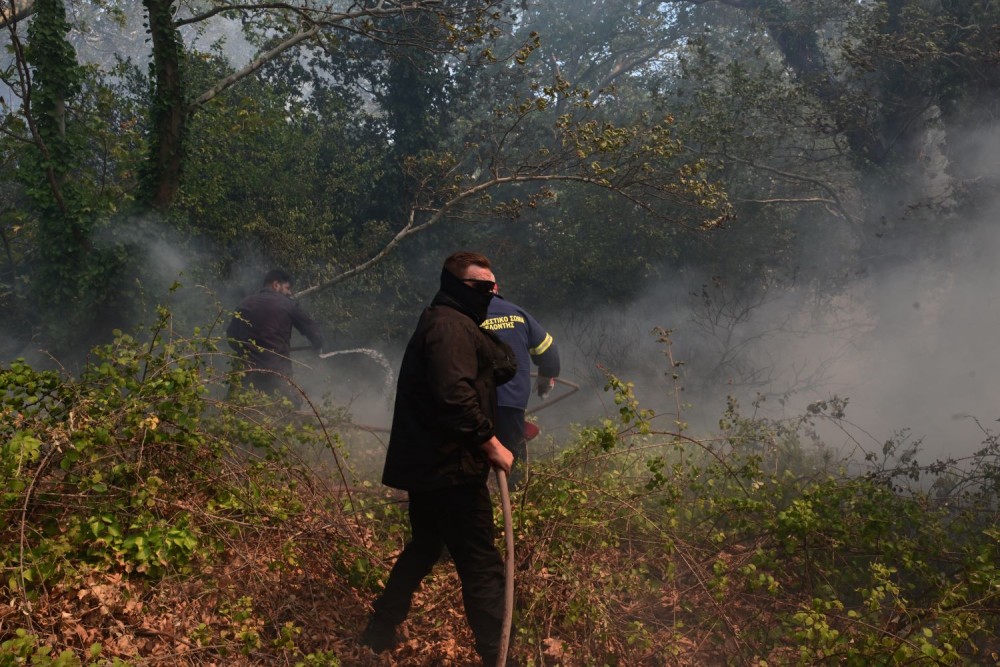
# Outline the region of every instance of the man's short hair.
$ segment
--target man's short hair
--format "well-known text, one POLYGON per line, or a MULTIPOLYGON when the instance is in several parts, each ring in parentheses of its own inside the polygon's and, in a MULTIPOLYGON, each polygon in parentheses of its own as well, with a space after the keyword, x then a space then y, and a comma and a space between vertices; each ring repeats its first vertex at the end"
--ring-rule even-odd
POLYGON ((444 268, 457 277, 461 276, 469 266, 474 265, 488 269, 492 269, 489 258, 479 253, 468 251, 460 251, 454 253, 447 258, 444 263, 444 268))
POLYGON ((263 281, 263 286, 268 286, 275 282, 292 284, 294 282, 291 275, 287 271, 280 269, 272 269, 265 274, 263 281))

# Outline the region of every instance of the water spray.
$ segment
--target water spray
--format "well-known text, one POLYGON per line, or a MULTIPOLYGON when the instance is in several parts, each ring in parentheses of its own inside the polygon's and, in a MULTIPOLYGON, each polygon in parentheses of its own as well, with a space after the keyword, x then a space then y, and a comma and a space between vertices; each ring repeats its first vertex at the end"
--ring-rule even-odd
MULTIPOLYGON (((391 397, 395 382, 393 369, 388 360, 384 355, 375 349, 367 348, 351 348, 353 349, 339 350, 322 353, 317 356, 323 360, 337 355, 354 354, 362 354, 367 356, 377 362, 385 370, 385 380, 384 393, 386 397, 391 397)), ((300 351, 314 349, 309 347, 293 347, 291 351, 300 351)))
POLYGON ((369 348, 353 348, 353 349, 334 351, 323 353, 318 355, 322 360, 333 356, 345 354, 363 354, 371 358, 381 365, 385 371, 386 380, 385 385, 385 392, 387 396, 391 395, 392 390, 394 386, 394 375, 392 367, 385 356, 376 350, 369 348))

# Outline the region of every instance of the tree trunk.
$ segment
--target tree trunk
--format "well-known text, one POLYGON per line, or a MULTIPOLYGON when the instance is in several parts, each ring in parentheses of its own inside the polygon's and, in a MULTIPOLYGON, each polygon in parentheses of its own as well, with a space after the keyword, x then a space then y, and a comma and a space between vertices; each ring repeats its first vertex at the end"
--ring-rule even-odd
POLYGON ((782 0, 721 0, 726 4, 754 11, 762 18, 772 38, 784 57, 785 62, 803 85, 827 105, 839 128, 843 132, 853 155, 861 162, 869 162, 882 167, 888 156, 887 143, 870 124, 864 124, 849 111, 845 111, 841 103, 845 92, 835 81, 825 53, 820 44, 817 32, 818 26, 809 23, 794 15, 794 10, 782 0))
POLYGON ((170 207, 178 193, 182 166, 187 113, 181 71, 181 63, 183 52, 182 42, 173 19, 175 0, 142 0, 147 12, 152 43, 153 90, 150 148, 150 154, 145 176, 145 194, 147 202, 152 208, 162 211, 170 207))

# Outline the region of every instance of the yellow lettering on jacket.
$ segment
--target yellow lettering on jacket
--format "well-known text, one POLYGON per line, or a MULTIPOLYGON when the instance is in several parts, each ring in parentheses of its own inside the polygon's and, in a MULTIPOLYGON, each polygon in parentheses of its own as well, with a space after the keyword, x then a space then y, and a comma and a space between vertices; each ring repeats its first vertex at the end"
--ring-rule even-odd
POLYGON ((514 329, 516 324, 526 324, 525 319, 519 315, 511 315, 507 316, 501 316, 487 319, 481 324, 481 328, 493 331, 504 329, 514 329))

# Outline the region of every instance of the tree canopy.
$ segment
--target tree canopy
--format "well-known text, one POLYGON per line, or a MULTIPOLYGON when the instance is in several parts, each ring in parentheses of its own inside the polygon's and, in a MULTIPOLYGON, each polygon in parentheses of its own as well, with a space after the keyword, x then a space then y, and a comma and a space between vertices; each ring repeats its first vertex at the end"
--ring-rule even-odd
POLYGON ((557 312, 571 300, 593 305, 632 299, 643 281, 684 266, 748 297, 779 284, 834 290, 844 276, 877 269, 868 258, 889 256, 924 234, 942 234, 989 201, 978 160, 965 159, 973 132, 991 133, 995 116, 997 9, 987 2, 704 0, 657 2, 462 2, 266 3, 46 0, 14 5, 3 23, 10 54, 3 70, 3 242, 2 292, 12 332, 56 350, 83 336, 95 341, 135 313, 141 289, 159 291, 145 267, 152 237, 193 258, 194 281, 208 285, 247 280, 247 273, 281 263, 300 275, 301 295, 360 330, 380 319, 390 333, 396 303, 420 296, 392 277, 434 275, 441 255, 459 243, 493 248, 511 291, 557 312), (375 301, 385 305, 388 320, 370 312, 375 301), (832 250, 819 256, 807 250, 818 243, 832 250))

